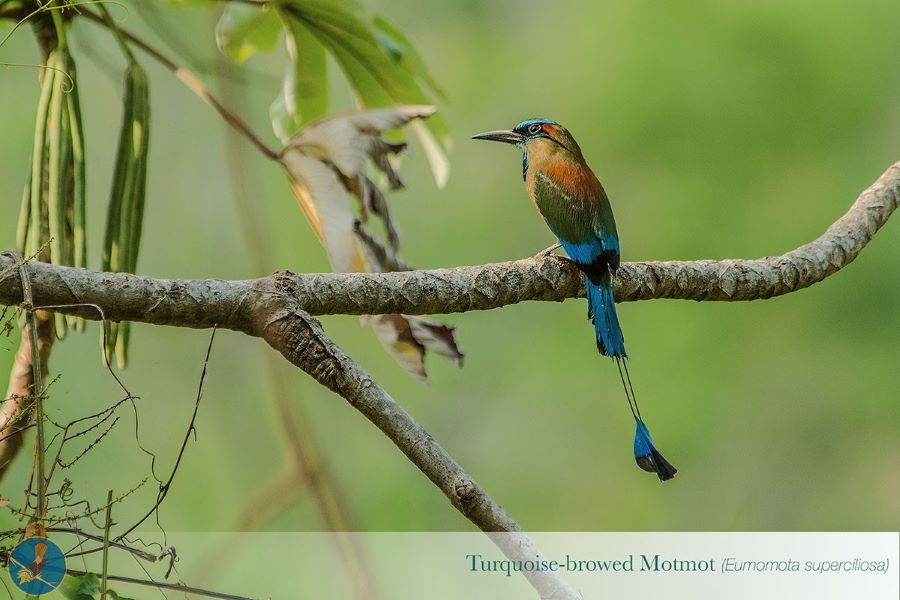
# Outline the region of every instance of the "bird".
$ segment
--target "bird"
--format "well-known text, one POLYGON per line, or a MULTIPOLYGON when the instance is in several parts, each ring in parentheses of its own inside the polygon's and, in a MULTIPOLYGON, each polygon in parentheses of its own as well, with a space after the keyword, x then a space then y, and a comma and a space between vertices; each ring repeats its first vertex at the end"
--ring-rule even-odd
POLYGON ((635 423, 634 456, 638 466, 645 471, 657 474, 660 481, 672 480, 678 470, 657 450, 640 412, 628 369, 624 338, 615 307, 612 279, 620 265, 621 248, 612 209, 605 190, 587 163, 579 146, 570 132, 557 122, 546 119, 530 119, 521 122, 511 130, 493 130, 474 135, 472 139, 495 141, 517 146, 522 151, 522 174, 527 191, 538 212, 565 251, 584 276, 588 306, 588 317, 594 325, 597 348, 602 355, 611 357, 616 365, 635 423))
POLYGON ((35 557, 28 567, 32 577, 36 577, 40 575, 45 565, 44 558, 48 547, 46 543, 38 542, 34 546, 34 553, 35 557))

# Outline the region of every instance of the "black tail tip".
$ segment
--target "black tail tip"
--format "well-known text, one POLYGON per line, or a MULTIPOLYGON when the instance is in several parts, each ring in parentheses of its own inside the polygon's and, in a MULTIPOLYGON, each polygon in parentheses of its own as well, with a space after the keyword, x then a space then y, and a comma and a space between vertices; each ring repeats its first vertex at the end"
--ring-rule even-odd
POLYGON ((658 474, 660 481, 667 481, 674 478, 678 470, 662 456, 657 450, 653 449, 649 454, 635 458, 639 467, 645 471, 658 474))

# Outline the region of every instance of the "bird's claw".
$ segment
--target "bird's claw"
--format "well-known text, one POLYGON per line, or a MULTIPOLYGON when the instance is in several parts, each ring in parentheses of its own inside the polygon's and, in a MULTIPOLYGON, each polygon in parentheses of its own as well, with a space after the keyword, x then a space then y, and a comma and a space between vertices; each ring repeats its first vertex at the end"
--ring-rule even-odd
POLYGON ((538 259, 542 259, 552 255, 554 251, 561 247, 561 243, 557 243, 543 250, 536 254, 533 258, 538 259))

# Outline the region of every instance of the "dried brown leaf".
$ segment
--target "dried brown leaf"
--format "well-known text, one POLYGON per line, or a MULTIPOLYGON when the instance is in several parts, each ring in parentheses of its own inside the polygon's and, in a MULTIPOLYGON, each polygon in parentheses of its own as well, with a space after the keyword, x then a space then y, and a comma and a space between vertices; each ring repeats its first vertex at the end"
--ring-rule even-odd
POLYGON ((453 327, 433 322, 423 317, 397 314, 375 316, 371 318, 371 325, 384 346, 395 360, 409 372, 423 381, 427 380, 427 372, 425 366, 426 351, 432 351, 455 361, 461 367, 464 356, 456 341, 453 327))
MULTIPOLYGON (((405 144, 389 142, 380 136, 383 131, 405 125, 412 119, 426 117, 435 111, 430 106, 410 106, 363 111, 325 118, 310 124, 291 138, 281 153, 281 161, 290 179, 295 195, 317 235, 324 245, 333 269, 339 272, 356 272, 410 270, 409 266, 397 257, 399 234, 383 192, 366 174, 369 160, 383 173, 391 189, 399 189, 403 184, 389 158, 404 150, 405 144), (385 225, 387 247, 373 237, 362 225, 371 213, 377 215, 385 225), (353 198, 357 201, 359 216, 354 213, 353 198)), ((421 317, 393 314, 365 318, 392 357, 413 375, 423 380, 427 378, 424 361, 427 351, 433 351, 460 364, 463 358, 452 328, 421 317)))

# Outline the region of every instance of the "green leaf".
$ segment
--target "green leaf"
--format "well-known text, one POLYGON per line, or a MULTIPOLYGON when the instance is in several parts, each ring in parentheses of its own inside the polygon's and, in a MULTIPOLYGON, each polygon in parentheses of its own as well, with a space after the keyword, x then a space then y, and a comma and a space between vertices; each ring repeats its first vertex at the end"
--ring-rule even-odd
MULTIPOLYGON (((427 98, 408 72, 391 63, 379 49, 374 50, 359 41, 338 33, 322 30, 323 35, 330 38, 329 47, 365 107, 388 106, 396 103, 405 104, 428 104, 427 98)), ((412 128, 422 144, 432 172, 439 187, 446 183, 449 167, 446 151, 450 139, 448 126, 440 114, 435 114, 422 124, 413 123, 412 128)))
POLYGON ((95 573, 87 573, 78 577, 66 575, 58 589, 67 600, 94 600, 95 596, 99 593, 100 578, 95 573))
MULTIPOLYGON (((418 90, 414 80, 389 59, 378 44, 371 30, 354 12, 356 4, 319 0, 282 0, 286 13, 305 24, 322 43, 333 53, 363 102, 367 104, 365 97, 370 95, 371 80, 363 79, 367 85, 358 90, 356 78, 359 74, 360 67, 369 74, 384 91, 388 100, 385 104, 392 104, 391 99, 397 102, 422 104, 428 102, 422 97, 412 100, 418 90)), ((379 94, 380 99, 384 101, 384 94, 379 94)))
MULTIPOLYGON (((326 115, 328 104, 328 94, 326 52, 321 43, 301 21, 279 10, 278 13, 284 25, 287 50, 291 60, 284 77, 282 93, 273 105, 271 111, 281 123, 281 127, 290 135, 301 125, 326 115), (285 109, 291 119, 286 119, 282 113, 285 109)), ((273 122, 273 126, 278 129, 279 125, 273 122)))
POLYGON ((430 74, 421 55, 402 32, 382 18, 376 16, 373 21, 377 41, 387 55, 407 71, 419 80, 436 95, 442 100, 446 100, 446 94, 430 74))
MULTIPOLYGON (((299 21, 331 52, 353 88, 361 105, 368 107, 381 107, 402 104, 422 105, 431 103, 419 84, 419 79, 430 88, 436 87, 424 67, 424 63, 406 38, 383 20, 374 23, 381 33, 382 44, 362 15, 361 6, 351 0, 279 0, 280 10, 292 21, 299 21)), ((449 127, 441 115, 436 113, 416 132, 424 146, 436 179, 440 186, 446 179, 446 149, 450 144, 449 127)))
POLYGON ((239 63, 246 60, 257 51, 267 52, 272 50, 275 46, 282 29, 282 25, 275 10, 267 5, 259 7, 245 4, 229 3, 226 7, 216 26, 215 36, 218 47, 233 60, 239 63))
POLYGON ((114 600, 133 600, 133 599, 123 596, 119 594, 112 590, 107 590, 107 595, 113 599, 114 600))
MULTIPOLYGON (((390 57, 378 42, 372 30, 359 15, 361 11, 355 2, 335 2, 324 0, 281 0, 287 4, 291 13, 301 19, 335 56, 364 105, 368 107, 398 104, 429 104, 430 100, 422 90, 412 73, 403 65, 390 57), (378 92, 375 87, 381 88, 382 93, 378 92)), ((444 145, 449 139, 449 129, 440 114, 427 120, 427 126, 444 145)))
POLYGON ((361 105, 368 108, 393 106, 394 102, 392 96, 385 88, 372 72, 349 51, 343 45, 331 43, 330 50, 353 88, 361 105))

